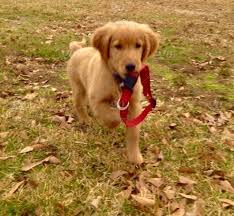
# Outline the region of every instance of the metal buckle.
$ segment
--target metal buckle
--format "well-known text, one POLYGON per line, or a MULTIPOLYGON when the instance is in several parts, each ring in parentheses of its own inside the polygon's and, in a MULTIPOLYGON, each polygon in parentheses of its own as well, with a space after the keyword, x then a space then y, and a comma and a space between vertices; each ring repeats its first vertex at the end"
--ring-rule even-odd
POLYGON ((120 104, 120 98, 119 98, 116 104, 117 108, 121 111, 122 111, 126 110, 129 106, 129 101, 125 107, 120 106, 119 102, 120 104))

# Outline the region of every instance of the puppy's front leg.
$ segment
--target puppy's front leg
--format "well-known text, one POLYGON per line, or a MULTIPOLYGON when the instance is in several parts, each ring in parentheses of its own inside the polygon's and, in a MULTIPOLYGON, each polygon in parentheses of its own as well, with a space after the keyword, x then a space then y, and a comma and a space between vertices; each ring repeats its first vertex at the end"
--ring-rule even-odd
MULTIPOLYGON (((140 151, 139 144, 140 125, 140 124, 135 127, 129 128, 128 127, 126 133, 126 137, 127 147, 126 145, 127 150, 127 154, 129 162, 136 164, 140 164, 143 163, 143 158, 140 151)), ((135 103, 130 104, 129 110, 129 114, 128 118, 132 119, 133 118, 137 116, 141 111, 141 106, 139 102, 135 102, 135 103)))
POLYGON ((107 97, 105 98, 99 99, 95 99, 91 97, 92 98, 89 103, 90 103, 90 106, 94 114, 98 119, 102 121, 103 124, 109 128, 113 128, 119 125, 121 121, 119 113, 119 110, 111 105, 112 103, 112 98, 107 97))

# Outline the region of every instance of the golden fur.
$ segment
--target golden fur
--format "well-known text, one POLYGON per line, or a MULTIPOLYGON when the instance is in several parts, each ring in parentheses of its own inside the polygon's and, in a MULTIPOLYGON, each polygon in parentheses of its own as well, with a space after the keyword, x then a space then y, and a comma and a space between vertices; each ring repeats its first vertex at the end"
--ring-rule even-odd
MULTIPOLYGON (((117 101, 120 95, 120 89, 119 84, 113 77, 113 73, 118 73, 123 79, 127 73, 126 65, 131 64, 135 65, 135 70, 139 71, 147 58, 157 50, 159 44, 159 40, 156 34, 146 25, 128 21, 120 21, 108 23, 102 27, 98 28, 93 34, 91 47, 81 48, 82 42, 70 42, 70 50, 72 55, 68 63, 67 69, 73 93, 73 99, 77 114, 81 122, 86 122, 90 119, 87 113, 87 104, 96 118, 105 125, 110 128, 118 126, 121 121, 119 114, 119 110, 113 106, 117 101)), ((139 147, 139 135, 140 125, 135 127, 126 129, 127 155, 130 162, 137 164, 141 164, 143 160, 139 147)), ((139 79, 134 88, 132 97, 130 101, 129 110, 129 118, 133 118, 140 113, 141 109, 140 99, 141 95, 141 87, 139 79)))

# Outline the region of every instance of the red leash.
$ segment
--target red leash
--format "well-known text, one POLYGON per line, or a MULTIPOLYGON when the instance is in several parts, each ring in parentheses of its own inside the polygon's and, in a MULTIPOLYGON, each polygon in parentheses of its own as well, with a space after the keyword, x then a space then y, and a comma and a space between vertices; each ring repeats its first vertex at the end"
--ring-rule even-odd
POLYGON ((122 94, 118 102, 117 103, 117 107, 120 111, 120 116, 123 122, 125 123, 126 127, 133 127, 137 125, 145 119, 145 118, 152 109, 155 108, 156 104, 156 100, 153 98, 150 87, 150 78, 149 69, 147 65, 144 65, 140 72, 140 75, 141 83, 143 87, 143 94, 147 99, 149 103, 140 114, 136 117, 132 119, 128 119, 128 108, 130 99, 133 92, 133 88, 135 85, 137 81, 139 74, 136 72, 130 72, 127 77, 123 80, 122 87, 122 94))

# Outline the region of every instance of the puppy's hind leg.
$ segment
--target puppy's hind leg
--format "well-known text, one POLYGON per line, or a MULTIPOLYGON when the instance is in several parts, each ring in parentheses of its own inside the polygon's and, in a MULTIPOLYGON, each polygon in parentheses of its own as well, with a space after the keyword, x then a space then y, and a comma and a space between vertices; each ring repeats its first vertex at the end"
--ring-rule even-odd
POLYGON ((88 123, 88 122, 90 118, 87 112, 87 103, 86 92, 82 84, 78 81, 78 82, 72 84, 73 104, 74 103, 76 113, 78 117, 80 122, 83 123, 88 123))

